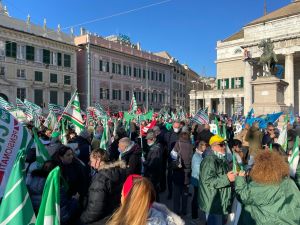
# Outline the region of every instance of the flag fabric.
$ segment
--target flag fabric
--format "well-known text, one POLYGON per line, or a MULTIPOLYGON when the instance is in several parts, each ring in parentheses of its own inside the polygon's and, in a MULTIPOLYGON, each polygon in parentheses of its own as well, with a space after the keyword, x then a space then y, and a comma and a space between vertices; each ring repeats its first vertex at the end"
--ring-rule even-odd
POLYGON ((44 145, 39 138, 37 132, 36 128, 33 128, 32 131, 34 136, 34 140, 36 148, 36 161, 38 165, 39 169, 40 168, 43 166, 44 162, 51 159, 51 158, 47 150, 44 145))
POLYGON ((60 168, 56 166, 49 174, 46 181, 43 192, 42 199, 37 218, 36 223, 36 225, 60 225, 60 168))
POLYGON ((136 100, 133 92, 132 96, 131 103, 130 102, 129 112, 133 114, 135 114, 137 110, 137 105, 136 100))
POLYGON ((299 136, 297 136, 293 147, 292 153, 289 157, 288 160, 290 167, 290 175, 291 177, 295 177, 296 171, 299 161, 299 136))
POLYGON ((16 107, 12 104, 8 102, 4 99, 1 97, 0 98, 0 107, 1 107, 9 111, 12 110, 16 109, 14 108, 16 107))
POLYGON ((16 102, 17 108, 23 111, 28 121, 32 121, 34 118, 33 112, 32 109, 27 107, 20 99, 16 98, 16 102))
POLYGON ((1 126, 0 145, 0 161, 1 165, 0 170, 0 197, 3 197, 4 187, 5 187, 18 151, 23 148, 27 149, 27 148, 31 143, 31 136, 27 128, 17 121, 17 119, 12 116, 7 110, 0 108, 0 122, 1 126))
POLYGON ((53 111, 49 111, 49 113, 43 124, 43 126, 47 127, 49 129, 54 130, 54 128, 57 122, 57 118, 54 112, 53 111))
POLYGON ((21 149, 18 153, 8 180, 0 207, 0 225, 34 225, 36 219, 25 181, 25 173, 24 175, 25 167, 25 163, 26 153, 25 149, 21 149))
POLYGON ((217 128, 217 133, 216 134, 220 136, 221 136, 219 127, 219 123, 216 117, 215 117, 214 121, 217 128))
POLYGON ((199 124, 209 124, 209 119, 207 113, 206 114, 205 110, 200 109, 191 120, 191 121, 195 122, 199 124))
POLYGON ((287 131, 288 119, 288 115, 286 115, 284 121, 284 125, 282 130, 278 138, 277 143, 281 145, 282 148, 286 151, 287 151, 287 143, 288 145, 287 136, 287 131))
POLYGON ((103 123, 103 132, 100 143, 100 148, 105 149, 103 150, 107 150, 109 146, 110 142, 110 134, 108 124, 108 122, 106 118, 103 123))
POLYGON ((61 135, 61 140, 62 144, 67 145, 68 142, 67 137, 67 125, 68 121, 64 118, 63 117, 60 121, 60 128, 61 132, 59 133, 61 133, 60 137, 61 135))
POLYGON ((24 103, 28 108, 32 109, 33 112, 39 115, 42 114, 42 108, 39 106, 31 102, 26 99, 24 99, 24 103))
POLYGON ((155 126, 157 121, 156 120, 152 120, 151 123, 150 123, 146 126, 142 128, 141 132, 142 136, 145 136, 149 129, 151 129, 155 126))
POLYGON ((48 106, 49 111, 51 111, 57 115, 61 115, 64 111, 65 107, 51 103, 49 103, 48 106))
POLYGON ((83 130, 85 126, 84 121, 81 114, 80 104, 78 94, 79 93, 75 92, 70 100, 69 104, 68 104, 63 113, 62 116, 64 118, 70 122, 75 126, 75 131, 79 136, 79 133, 83 130))

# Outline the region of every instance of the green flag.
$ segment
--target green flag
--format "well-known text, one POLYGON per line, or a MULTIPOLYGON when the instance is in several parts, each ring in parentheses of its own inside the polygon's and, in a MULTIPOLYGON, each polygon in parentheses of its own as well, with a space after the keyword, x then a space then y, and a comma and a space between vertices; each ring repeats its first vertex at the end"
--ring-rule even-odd
POLYGON ((216 117, 215 117, 214 121, 217 128, 217 133, 216 134, 220 136, 220 131, 218 121, 216 117))
POLYGON ((288 160, 290 167, 290 175, 291 177, 295 177, 296 171, 299 161, 299 136, 297 136, 294 144, 292 153, 289 157, 288 160))
POLYGON ((42 143, 37 134, 36 128, 33 128, 32 131, 34 136, 34 140, 36 147, 36 160, 39 167, 42 167, 45 161, 49 160, 51 159, 49 154, 43 143, 42 143))
POLYGON ((42 199, 37 218, 36 225, 60 225, 60 169, 61 168, 57 167, 56 168, 52 170, 48 176, 44 187, 42 199))
POLYGON ((105 149, 103 150, 107 150, 109 146, 110 142, 110 136, 108 124, 106 119, 105 119, 103 124, 103 128, 104 128, 100 143, 100 148, 105 149))
POLYGON ((32 205, 27 188, 25 182, 24 170, 25 168, 25 149, 21 149, 18 153, 8 180, 0 207, 0 225, 34 225, 35 221, 35 216, 32 205))

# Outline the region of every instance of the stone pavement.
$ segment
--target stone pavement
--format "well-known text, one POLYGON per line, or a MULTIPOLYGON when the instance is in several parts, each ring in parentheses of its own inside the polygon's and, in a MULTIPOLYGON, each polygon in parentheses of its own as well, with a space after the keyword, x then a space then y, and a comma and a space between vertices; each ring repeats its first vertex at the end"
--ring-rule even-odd
MULTIPOLYGON (((187 225, 205 225, 205 214, 199 210, 199 214, 198 212, 199 218, 197 219, 192 219, 191 214, 191 207, 192 195, 188 197, 188 203, 187 207, 188 207, 187 211, 187 215, 182 217, 187 225)), ((160 202, 164 204, 172 211, 173 211, 173 199, 169 200, 167 198, 167 191, 163 192, 165 193, 160 193, 160 202)), ((193 191, 191 187, 190 188, 190 193, 193 194, 193 191)))

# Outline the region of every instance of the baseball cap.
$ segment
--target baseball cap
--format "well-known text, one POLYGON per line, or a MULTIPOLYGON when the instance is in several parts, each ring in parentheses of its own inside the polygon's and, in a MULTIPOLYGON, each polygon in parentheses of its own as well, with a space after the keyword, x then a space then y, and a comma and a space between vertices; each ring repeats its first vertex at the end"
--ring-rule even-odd
POLYGON ((209 145, 211 145, 215 143, 220 143, 225 141, 225 139, 224 139, 218 135, 215 135, 211 137, 209 141, 209 145))

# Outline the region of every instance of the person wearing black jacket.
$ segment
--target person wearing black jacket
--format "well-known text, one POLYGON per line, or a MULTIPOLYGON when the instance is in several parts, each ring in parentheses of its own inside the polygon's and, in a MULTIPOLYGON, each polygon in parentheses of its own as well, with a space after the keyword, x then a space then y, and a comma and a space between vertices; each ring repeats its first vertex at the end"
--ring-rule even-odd
POLYGON ((86 225, 96 225, 105 224, 105 223, 117 207, 119 207, 120 203, 122 187, 126 179, 126 164, 122 161, 118 161, 110 163, 108 161, 108 157, 104 149, 96 149, 91 152, 90 159, 90 164, 97 172, 94 176, 91 183, 89 189, 87 202, 83 212, 80 218, 81 222, 86 225))
POLYGON ((127 137, 125 137, 119 140, 119 147, 120 155, 119 159, 125 161, 127 168, 127 176, 133 174, 141 174, 142 168, 142 161, 141 156, 142 158, 142 153, 141 149, 139 145, 132 141, 127 137))
POLYGON ((162 147, 158 142, 154 133, 153 131, 147 133, 146 140, 147 140, 147 144, 149 147, 149 151, 145 160, 143 163, 144 167, 144 173, 145 177, 149 178, 149 179, 152 183, 155 189, 156 193, 156 198, 158 201, 159 197, 159 184, 161 179, 162 161, 162 155, 163 151, 162 147))

